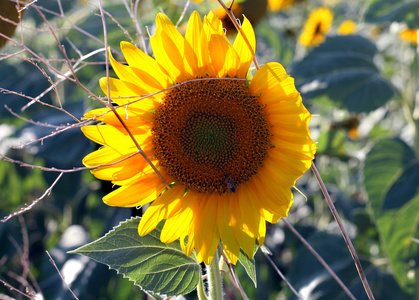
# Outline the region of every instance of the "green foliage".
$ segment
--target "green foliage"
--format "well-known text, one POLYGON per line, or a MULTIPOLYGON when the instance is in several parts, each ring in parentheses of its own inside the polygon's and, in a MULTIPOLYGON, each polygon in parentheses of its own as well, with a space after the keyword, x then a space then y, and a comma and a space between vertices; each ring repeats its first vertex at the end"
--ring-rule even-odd
POLYGON ((384 0, 380 0, 382 1, 377 1, 371 5, 365 17, 368 22, 374 22, 378 23, 387 22, 387 23, 394 22, 402 22, 406 23, 409 28, 419 28, 419 2, 415 0, 402 1, 384 0))
POLYGON ((412 292, 414 284, 408 274, 419 264, 419 245, 411 240, 419 237, 418 225, 419 195, 417 181, 419 169, 416 156, 410 147, 398 139, 380 140, 370 151, 366 159, 364 171, 366 189, 368 194, 371 210, 380 235, 381 241, 387 253, 396 278, 401 286, 412 292))
POLYGON ((303 97, 307 100, 321 96, 326 95, 339 107, 355 113, 366 112, 370 112, 384 105, 394 94, 392 88, 389 84, 382 76, 373 60, 374 56, 377 52, 375 45, 365 38, 357 35, 342 36, 328 37, 326 41, 310 51, 302 60, 294 64, 290 73, 295 77, 303 97))
POLYGON ((255 262, 254 258, 250 259, 247 256, 241 248, 239 253, 238 260, 240 263, 244 268, 247 274, 254 284, 255 288, 257 287, 256 271, 255 266, 255 262))
POLYGON ((103 237, 87 245, 81 247, 71 252, 85 255, 107 265, 118 272, 128 278, 143 289, 155 293, 164 294, 169 296, 187 294, 196 288, 200 274, 200 268, 194 259, 186 256, 182 250, 178 242, 167 244, 162 243, 159 239, 161 228, 155 230, 143 238, 138 235, 138 225, 141 219, 139 218, 134 218, 121 223, 103 237))

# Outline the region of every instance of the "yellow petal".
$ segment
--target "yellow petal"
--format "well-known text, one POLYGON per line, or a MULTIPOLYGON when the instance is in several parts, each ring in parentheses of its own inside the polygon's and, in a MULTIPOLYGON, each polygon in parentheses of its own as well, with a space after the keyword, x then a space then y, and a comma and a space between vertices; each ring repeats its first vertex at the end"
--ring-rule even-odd
POLYGON ((265 91, 275 87, 284 80, 290 76, 286 74, 285 68, 280 64, 275 62, 271 62, 264 65, 257 71, 252 80, 249 86, 249 90, 254 94, 261 94, 265 91))
POLYGON ((181 205, 176 213, 171 217, 167 219, 161 233, 160 238, 162 242, 166 243, 170 243, 181 237, 187 236, 190 230, 192 222, 198 208, 199 204, 196 197, 188 192, 184 197, 182 201, 181 205))
POLYGON ((291 77, 287 77, 281 81, 279 80, 274 80, 269 88, 263 92, 259 99, 260 102, 268 105, 266 106, 270 108, 275 107, 285 102, 289 102, 293 103, 301 101, 300 95, 295 86, 295 80, 291 77))
POLYGON ((280 179, 279 177, 273 177, 269 176, 270 174, 266 168, 262 167, 256 176, 252 177, 253 189, 258 194, 261 199, 261 207, 266 210, 272 214, 272 220, 268 220, 269 222, 274 223, 278 221, 280 217, 285 217, 293 201, 292 202, 293 195, 289 187, 284 187, 278 183, 280 179))
MULTIPOLYGON (((127 104, 134 101, 138 101, 130 105, 143 110, 153 110, 156 106, 154 98, 146 94, 145 91, 140 89, 136 86, 128 82, 125 82, 118 79, 113 78, 109 78, 109 84, 110 94, 111 100, 119 105, 127 104)), ((99 80, 100 86, 103 92, 108 96, 108 80, 105 76, 99 80)))
MULTIPOLYGON (((117 113, 121 118, 127 127, 134 131, 143 130, 143 133, 151 129, 154 119, 154 115, 146 111, 140 110, 130 106, 125 107, 123 106, 115 109, 117 113)), ((109 125, 116 127, 123 127, 120 120, 116 115, 110 108, 106 107, 92 110, 86 113, 83 117, 83 119, 93 119, 101 121, 109 125)))
POLYGON ((244 231, 244 226, 245 222, 243 219, 247 216, 243 216, 241 213, 239 205, 240 205, 239 193, 235 193, 231 194, 229 203, 230 205, 230 210, 231 216, 230 221, 230 225, 232 228, 235 236, 241 247, 248 256, 250 258, 252 258, 255 244, 255 236, 250 236, 248 232, 244 231))
POLYGON ((240 62, 240 59, 233 46, 222 31, 221 35, 218 29, 213 26, 214 24, 218 24, 206 18, 204 25, 204 29, 207 36, 209 53, 210 53, 210 60, 213 67, 215 73, 217 77, 224 77, 227 75, 233 79, 237 74, 240 62))
POLYGON ((230 226, 230 216, 231 216, 230 212, 229 203, 228 199, 223 201, 219 201, 218 208, 218 217, 217 221, 218 225, 218 231, 220 235, 223 245, 224 251, 229 261, 235 265, 237 261, 240 250, 240 246, 230 226))
MULTIPOLYGON (((102 145, 106 145, 113 148, 117 151, 120 149, 136 147, 136 145, 128 134, 123 132, 112 126, 108 125, 91 125, 80 128, 86 137, 97 143, 102 145)), ((134 135, 135 140, 140 144, 151 135, 147 133, 143 134, 134 135)))
POLYGON ((185 38, 191 47, 192 53, 186 55, 189 60, 189 64, 192 66, 197 77, 204 77, 208 74, 210 76, 215 76, 209 63, 209 56, 208 43, 203 28, 203 24, 199 15, 197 11, 194 11, 191 16, 189 20, 185 38))
MULTIPOLYGON (((220 240, 218 232, 217 223, 217 218, 218 202, 224 200, 218 195, 212 193, 210 197, 203 197, 201 198, 204 205, 199 206, 203 208, 200 213, 199 212, 196 219, 195 217, 195 248, 198 260, 203 262, 209 265, 214 255, 220 240), (196 221, 199 217, 199 222, 196 221)), ((196 192, 196 196, 198 196, 196 192)))
POLYGON ((121 187, 105 196, 103 199, 104 203, 110 206, 127 207, 134 207, 143 205, 148 203, 156 199, 159 195, 165 188, 165 186, 160 179, 156 174, 151 173, 143 176, 139 181, 134 184, 121 187))
POLYGON ((144 83, 157 89, 158 90, 162 90, 168 88, 172 82, 168 74, 164 73, 159 65, 156 60, 146 54, 131 43, 122 41, 120 45, 124 56, 127 62, 137 76, 142 79, 144 83))
POLYGON ((240 65, 237 74, 237 78, 246 78, 247 73, 249 68, 252 63, 255 53, 256 41, 254 32, 253 28, 248 19, 244 16, 244 21, 238 34, 233 45, 234 48, 240 59, 240 65))
POLYGON ((140 236, 144 236, 150 232, 155 229, 155 228, 161 220, 168 218, 169 215, 174 213, 179 207, 183 198, 185 191, 185 187, 180 185, 172 188, 168 190, 164 193, 155 201, 154 201, 146 211, 140 222, 138 229, 140 236))
MULTIPOLYGON (((123 149, 126 154, 121 155, 121 152, 109 147, 104 147, 87 155, 83 160, 83 164, 89 167, 93 167, 106 164, 113 164, 108 166, 98 167, 90 172, 98 179, 111 181, 131 178, 147 166, 146 160, 139 154, 126 158, 136 152, 136 148, 129 149, 123 149)), ((151 155, 151 144, 146 154, 151 155)))
POLYGON ((184 38, 169 19, 161 13, 159 13, 156 18, 156 24, 157 28, 156 33, 150 40, 155 57, 157 61, 166 71, 174 82, 183 82, 187 78, 194 78, 192 70, 187 60, 186 56, 185 47, 188 48, 188 54, 192 52, 188 43, 186 43, 184 38))

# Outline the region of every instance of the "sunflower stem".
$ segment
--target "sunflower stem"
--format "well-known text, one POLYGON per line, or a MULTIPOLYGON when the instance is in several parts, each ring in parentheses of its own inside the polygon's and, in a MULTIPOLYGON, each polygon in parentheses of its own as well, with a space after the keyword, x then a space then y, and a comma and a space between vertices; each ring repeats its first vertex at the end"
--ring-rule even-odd
POLYGON ((311 168, 314 174, 324 195, 326 200, 333 215, 338 225, 344 239, 348 247, 355 264, 357 270, 367 295, 370 300, 374 300, 375 299, 366 277, 363 269, 355 249, 345 228, 344 227, 336 209, 325 185, 313 161, 311 168))
MULTIPOLYGON (((208 300, 208 298, 205 292, 203 282, 203 278, 201 275, 198 284, 197 290, 198 298, 200 300, 208 300)), ((201 272, 202 274, 202 270, 201 268, 201 272)))
POLYGON ((222 300, 223 296, 222 279, 219 267, 218 249, 214 256, 210 265, 207 265, 209 295, 209 299, 212 300, 222 300))

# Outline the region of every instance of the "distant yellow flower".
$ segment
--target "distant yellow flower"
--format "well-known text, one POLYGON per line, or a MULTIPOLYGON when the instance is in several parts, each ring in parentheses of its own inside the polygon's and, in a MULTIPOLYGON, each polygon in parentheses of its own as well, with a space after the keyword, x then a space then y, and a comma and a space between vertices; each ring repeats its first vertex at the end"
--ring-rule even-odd
POLYGON ((323 42, 327 34, 330 30, 332 25, 333 18, 333 14, 327 7, 321 7, 311 12, 309 17, 305 22, 303 31, 299 38, 299 43, 305 46, 316 46, 323 42))
POLYGON ((346 20, 342 22, 337 31, 338 34, 343 35, 349 35, 355 33, 357 25, 354 21, 350 20, 346 20))
POLYGON ((138 229, 141 237, 154 230, 161 220, 166 220, 160 236, 161 242, 170 243, 180 238, 181 249, 189 256, 194 248, 199 262, 210 263, 221 240, 227 257, 235 265, 241 248, 251 258, 256 242, 261 246, 265 240, 266 221, 275 223, 287 215, 292 203, 292 188, 299 177, 310 167, 316 148, 307 126, 311 116, 304 106, 292 79, 279 63, 269 63, 261 67, 250 82, 246 78, 255 53, 256 40, 252 26, 246 17, 233 44, 226 38, 221 22, 212 12, 202 19, 195 11, 190 17, 184 38, 166 16, 160 13, 156 17, 157 30, 150 40, 155 60, 128 42, 121 42, 121 49, 128 65, 119 63, 110 55, 110 61, 118 78, 102 78, 99 83, 102 89, 114 102, 119 118, 108 108, 95 109, 85 114, 84 118, 94 118, 106 124, 85 126, 82 130, 86 137, 104 146, 84 158, 83 163, 89 167, 101 166, 91 171, 97 178, 110 181, 121 187, 102 198, 110 206, 137 207, 152 202, 142 218, 138 229), (138 144, 170 185, 169 189, 138 152, 138 144))
POLYGON ((268 0, 268 9, 272 11, 278 11, 289 8, 296 2, 298 1, 296 0, 268 0))
POLYGON ((418 37, 418 29, 405 29, 400 32, 400 38, 403 40, 415 45, 417 45, 418 37))

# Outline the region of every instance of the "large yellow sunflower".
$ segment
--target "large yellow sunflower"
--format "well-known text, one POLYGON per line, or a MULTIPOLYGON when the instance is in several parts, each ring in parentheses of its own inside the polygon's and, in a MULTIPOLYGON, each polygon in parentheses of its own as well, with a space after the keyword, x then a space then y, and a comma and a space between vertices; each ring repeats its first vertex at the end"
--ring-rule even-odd
POLYGON ((326 7, 320 7, 310 13, 309 17, 305 22, 303 31, 299 37, 299 43, 305 46, 316 46, 323 42, 327 34, 330 30, 332 25, 333 17, 333 13, 326 7))
POLYGON ((159 239, 166 244, 180 238, 180 243, 187 256, 195 249, 199 262, 210 263, 221 240, 227 257, 235 264, 241 247, 251 258, 256 241, 262 246, 265 237, 266 221, 274 223, 287 214, 292 202, 291 186, 310 167, 315 151, 315 143, 311 140, 308 125, 311 116, 304 106, 292 79, 279 63, 270 63, 261 67, 250 82, 246 78, 255 53, 255 35, 249 21, 245 19, 233 45, 226 37, 219 19, 211 12, 202 21, 198 13, 194 12, 189 20, 184 38, 167 17, 159 12, 156 19, 157 29, 151 40, 155 60, 128 42, 121 42, 121 48, 128 65, 119 63, 111 56, 111 63, 118 78, 102 78, 99 83, 103 91, 108 94, 117 106, 116 111, 120 119, 108 108, 96 109, 86 113, 85 118, 94 118, 106 124, 86 126, 82 128, 84 134, 90 139, 104 146, 84 158, 83 163, 89 167, 101 166, 91 172, 98 178, 111 181, 120 187, 103 198, 104 203, 112 206, 137 207, 154 201, 146 211, 139 225, 139 235, 144 236, 154 229, 161 220, 166 220, 159 239), (139 154, 136 142, 156 167, 170 187, 165 184, 139 154))

